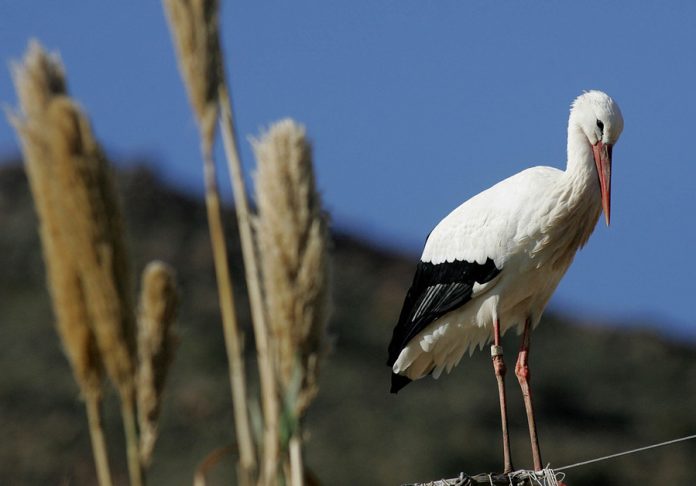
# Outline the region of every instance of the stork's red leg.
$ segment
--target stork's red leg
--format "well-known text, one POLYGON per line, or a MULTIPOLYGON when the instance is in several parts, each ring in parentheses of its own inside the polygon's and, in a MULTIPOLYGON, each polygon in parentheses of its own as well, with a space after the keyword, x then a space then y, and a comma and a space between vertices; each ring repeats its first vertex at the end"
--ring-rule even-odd
POLYGON ((528 319, 525 323, 520 349, 515 369, 515 373, 521 386, 528 422, 534 467, 534 471, 538 471, 543 468, 541 458, 532 403, 530 385, 529 386, 530 376, 530 372, 528 364, 528 358, 530 346, 530 322, 528 319))
POLYGON ((497 379, 500 405, 503 441, 504 463, 504 473, 508 473, 512 472, 513 468, 511 460, 510 445, 508 430, 506 395, 504 379, 506 372, 506 367, 503 358, 502 346, 500 344, 500 330, 499 321, 496 319, 493 324, 494 343, 491 347, 491 352, 496 379, 497 379))

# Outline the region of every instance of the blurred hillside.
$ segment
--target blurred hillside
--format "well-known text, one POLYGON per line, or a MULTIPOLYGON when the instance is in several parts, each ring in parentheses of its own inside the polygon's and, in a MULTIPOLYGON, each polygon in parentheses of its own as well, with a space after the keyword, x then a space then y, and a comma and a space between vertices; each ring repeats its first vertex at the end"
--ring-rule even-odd
MULTIPOLYGON (((389 394, 389 370, 384 366, 387 344, 416 260, 368 245, 350 235, 334 233, 334 316, 330 327, 336 342, 323 370, 319 397, 308 414, 308 463, 326 485, 390 485, 500 469, 502 464, 496 384, 487 350, 463 361, 453 374, 438 381, 427 379, 411 385, 396 396, 389 394)), ((577 323, 567 316, 548 315, 533 335, 531 363, 543 459, 556 467, 696 432, 696 346, 662 339, 656 332, 625 327, 609 329, 590 322, 577 323)), ((0 467, 1 485, 52 484, 91 484, 95 482, 83 408, 53 327, 33 208, 23 172, 17 165, 5 164, 0 167, 0 467)), ((157 258, 173 264, 179 273, 182 303, 178 327, 180 345, 166 390, 160 436, 150 477, 150 485, 190 485, 194 466, 214 448, 232 443, 229 383, 203 203, 163 187, 151 173, 138 168, 119 175, 135 269, 139 272, 147 261, 157 258)), ((568 471, 568 485, 627 485, 658 477, 657 484, 692 484, 696 475, 696 442, 691 442, 568 471)), ((513 458, 517 467, 530 466, 526 419, 513 373, 509 377, 513 458)), ((110 443, 120 444, 123 438, 114 402, 107 409, 107 432, 110 443)), ((238 293, 242 275, 232 213, 226 212, 238 293)), ((113 472, 126 472, 122 448, 111 446, 113 472)), ((210 484, 226 484, 222 477, 232 477, 230 460, 222 462, 210 484)), ((517 336, 506 336, 508 363, 514 363, 517 336)), ((247 327, 247 349, 252 351, 251 332, 247 327)), ((250 361, 247 368, 253 376, 256 365, 250 361)))

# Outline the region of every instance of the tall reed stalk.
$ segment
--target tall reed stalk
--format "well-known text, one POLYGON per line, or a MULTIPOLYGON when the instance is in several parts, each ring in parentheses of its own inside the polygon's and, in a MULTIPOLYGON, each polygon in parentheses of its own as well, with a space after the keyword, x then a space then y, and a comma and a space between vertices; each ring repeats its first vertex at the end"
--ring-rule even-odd
POLYGON ((222 82, 218 90, 220 105, 220 125, 233 192, 238 224, 254 331, 261 389, 261 402, 264 418, 262 484, 269 484, 277 475, 280 447, 278 436, 280 409, 277 387, 269 342, 266 313, 264 308, 257 249, 255 245, 248 200, 238 147, 231 100, 226 83, 222 82))
POLYGON ((87 118, 77 104, 68 96, 63 68, 57 56, 48 56, 37 42, 32 42, 22 65, 15 67, 15 80, 22 114, 11 117, 20 138, 39 216, 45 257, 60 335, 88 405, 87 409, 99 478, 103 485, 110 483, 107 458, 99 414, 100 374, 102 365, 119 392, 128 447, 128 461, 132 485, 142 485, 142 473, 138 457, 137 433, 134 422, 134 322, 121 217, 108 163, 94 137, 87 118))
POLYGON ((220 301, 224 322, 229 312, 230 324, 225 324, 239 448, 242 484, 256 483, 262 485, 290 484, 298 486, 304 483, 301 420, 316 391, 320 357, 323 353, 326 318, 328 314, 328 264, 326 254, 327 229, 315 185, 310 147, 303 128, 291 121, 284 121, 276 125, 255 146, 259 169, 257 180, 258 234, 254 232, 235 131, 231 98, 224 74, 218 24, 218 3, 214 0, 163 0, 170 26, 180 68, 199 127, 206 179, 206 197, 211 235, 216 263, 220 301), (263 435, 257 446, 262 463, 260 470, 255 470, 254 439, 247 431, 249 419, 242 409, 246 410, 248 399, 236 321, 232 324, 234 309, 224 241, 221 237, 222 227, 212 151, 215 137, 213 121, 218 114, 232 184, 254 330, 260 381, 263 418, 263 435))
POLYGON ((248 409, 248 400, 243 351, 243 337, 236 319, 236 311, 220 206, 220 202, 213 151, 218 106, 217 91, 222 79, 222 69, 218 27, 218 2, 214 0, 163 0, 177 54, 180 69, 200 131, 205 182, 206 204, 218 286, 218 291, 227 351, 237 438, 240 454, 239 482, 243 485, 253 484, 257 465, 248 409))

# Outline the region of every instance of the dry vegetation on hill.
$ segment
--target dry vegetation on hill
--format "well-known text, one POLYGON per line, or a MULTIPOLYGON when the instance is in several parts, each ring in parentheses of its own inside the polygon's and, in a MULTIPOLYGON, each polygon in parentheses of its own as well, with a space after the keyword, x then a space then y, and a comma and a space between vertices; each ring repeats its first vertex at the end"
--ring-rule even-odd
MULTIPOLYGON (((495 387, 487 352, 477 353, 440 381, 426 380, 396 396, 389 395, 385 348, 415 261, 338 233, 332 250, 335 308, 330 328, 335 343, 320 377, 320 392, 308 418, 307 464, 327 485, 393 484, 499 469, 501 460, 495 387)), ((537 381, 541 448, 555 467, 691 433, 696 429, 696 346, 679 346, 647 331, 570 324, 565 316, 550 314, 535 333, 535 377, 537 381)), ((95 477, 89 447, 89 437, 76 387, 54 331, 46 289, 34 213, 22 170, 6 163, 0 174, 0 340, 5 345, 0 357, 0 427, 5 437, 0 446, 0 484, 93 484, 95 477)), ((157 256, 177 267, 181 299, 177 329, 179 345, 165 393, 160 429, 150 475, 150 484, 189 484, 197 462, 215 448, 233 441, 226 360, 202 202, 163 187, 150 172, 137 169, 121 175, 119 182, 129 231, 127 240, 135 269, 157 256)), ((569 471, 570 485, 632 485, 659 472, 661 484, 688 484, 696 473, 696 445, 688 443, 569 471)), ((510 399, 514 457, 520 465, 529 461, 525 421, 520 397, 513 394, 510 399)), ((106 432, 113 440, 115 482, 123 484, 125 463, 119 448, 118 409, 106 408, 106 432)), ((241 275, 240 252, 235 233, 228 233, 233 275, 241 275)), ((223 484, 233 474, 231 462, 225 460, 212 474, 209 484, 223 484)), ((248 309, 241 308, 240 319, 250 336, 248 309)), ((234 218, 228 209, 222 217, 234 218)))

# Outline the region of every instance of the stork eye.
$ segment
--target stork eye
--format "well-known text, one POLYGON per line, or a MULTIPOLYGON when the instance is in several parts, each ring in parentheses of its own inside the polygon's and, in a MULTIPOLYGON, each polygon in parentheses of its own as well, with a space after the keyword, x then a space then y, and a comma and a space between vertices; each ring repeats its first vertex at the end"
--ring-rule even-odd
POLYGON ((600 130, 603 135, 604 125, 602 121, 598 119, 596 122, 597 126, 600 130))

